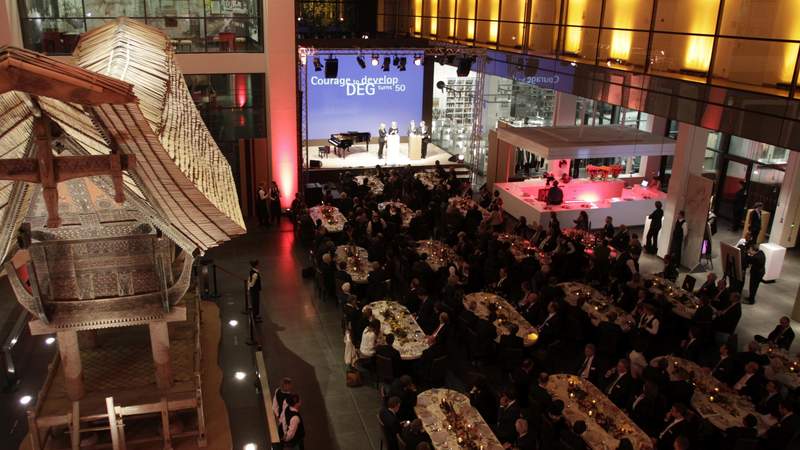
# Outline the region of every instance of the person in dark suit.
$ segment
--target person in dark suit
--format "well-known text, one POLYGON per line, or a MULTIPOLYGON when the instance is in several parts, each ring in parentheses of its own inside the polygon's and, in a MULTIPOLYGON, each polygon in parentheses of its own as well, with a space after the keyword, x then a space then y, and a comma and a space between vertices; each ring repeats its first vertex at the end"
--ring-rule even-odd
POLYGON ((418 390, 411 377, 407 375, 403 375, 393 381, 390 386, 388 396, 400 398, 400 405, 397 414, 399 420, 411 420, 416 417, 414 410, 417 400, 418 390))
POLYGON ((719 448, 735 448, 738 441, 744 439, 756 439, 758 432, 757 428, 758 420, 753 414, 747 414, 742 421, 742 425, 730 427, 724 430, 724 436, 723 445, 719 448))
POLYGON ((538 430, 539 421, 542 416, 547 412, 553 400, 546 387, 549 381, 548 373, 540 372, 537 378, 537 382, 531 386, 528 394, 530 410, 531 413, 529 417, 538 422, 531 424, 538 430))
POLYGON ((663 214, 662 203, 659 201, 655 201, 655 210, 648 216, 651 221, 646 238, 645 250, 649 253, 653 254, 657 253, 658 243, 658 236, 662 226, 663 214))
POLYGON ((741 395, 747 396, 754 403, 759 402, 762 394, 761 390, 764 385, 764 377, 761 373, 760 366, 755 362, 748 362, 745 367, 745 373, 732 385, 733 389, 741 395))
POLYGON ((771 415, 776 418, 780 417, 779 408, 780 403, 783 399, 780 392, 780 387, 777 382, 773 380, 769 380, 766 384, 766 393, 756 405, 756 410, 759 414, 766 415, 771 415))
POLYGON ((681 264, 682 252, 685 240, 688 230, 684 211, 682 210, 678 212, 676 221, 673 228, 670 244, 670 254, 677 265, 681 264))
POLYGON ((673 376, 674 379, 669 382, 666 390, 668 397, 671 401, 683 404, 690 404, 694 391, 694 386, 688 379, 689 375, 685 369, 681 367, 674 369, 673 376))
POLYGON ((582 436, 586 432, 587 428, 586 423, 582 420, 577 420, 573 425, 570 430, 566 430, 561 437, 561 441, 566 445, 566 447, 572 450, 586 450, 588 448, 582 436))
POLYGON ((519 450, 536 450, 538 444, 535 436, 529 433, 529 425, 527 420, 523 418, 516 419, 515 425, 517 436, 514 447, 519 450))
POLYGON ((561 317, 559 313, 559 304, 555 301, 550 301, 547 308, 548 314, 546 318, 539 324, 537 328, 539 336, 537 341, 537 345, 545 346, 557 340, 561 334, 561 317))
POLYGON ((788 399, 784 399, 779 406, 780 420, 767 431, 763 439, 763 448, 766 450, 794 450, 798 447, 790 442, 795 438, 800 428, 800 417, 795 412, 795 406, 792 400, 788 399))
POLYGON ((616 312, 612 311, 607 314, 607 320, 600 323, 596 329, 598 355, 606 359, 615 357, 619 355, 619 344, 622 340, 624 336, 624 332, 619 324, 615 323, 618 317, 616 312))
POLYGON ((761 230, 762 224, 762 214, 763 204, 760 202, 756 202, 752 210, 750 211, 748 221, 749 219, 749 226, 748 230, 750 233, 754 241, 757 242, 761 230))
POLYGON ((749 296, 745 303, 748 304, 755 304, 757 291, 765 273, 766 258, 764 253, 754 244, 749 247, 747 260, 750 269, 749 290, 749 296))
POLYGON ((393 370, 395 377, 399 375, 401 367, 402 361, 400 353, 393 346, 396 337, 390 333, 385 337, 385 344, 379 345, 375 347, 375 354, 385 357, 391 360, 393 370))
POLYGON ((383 151, 386 144, 386 137, 388 133, 385 123, 381 123, 379 127, 378 134, 378 158, 383 160, 383 151))
POLYGON ((563 201, 563 191, 559 186, 558 181, 553 181, 552 187, 548 190, 546 199, 548 205, 560 205, 563 201))
POLYGON ((723 308, 716 311, 715 317, 712 323, 712 328, 716 331, 730 335, 735 333, 737 327, 742 315, 741 296, 739 292, 731 292, 728 298, 728 304, 723 308))
POLYGON ((660 430, 663 413, 661 397, 660 398, 658 385, 652 381, 645 381, 642 390, 634 399, 630 409, 630 418, 649 435, 656 435, 660 430))
POLYGON ((379 417, 382 423, 388 449, 391 450, 399 450, 399 446, 397 436, 402 433, 402 428, 401 421, 398 416, 400 408, 401 401, 399 397, 393 396, 388 399, 387 406, 381 409, 379 413, 379 417))
POLYGON ((581 363, 574 372, 575 375, 587 380, 596 385, 598 381, 599 376, 598 363, 596 355, 596 348, 594 344, 590 343, 584 347, 584 357, 581 363))
POLYGON ((518 349, 520 350, 524 348, 524 342, 522 338, 518 336, 519 327, 515 324, 508 324, 509 334, 501 335, 498 345, 500 352, 504 350, 514 350, 518 349))
POLYGON ((755 335, 755 340, 760 343, 774 345, 785 350, 789 350, 795 336, 794 332, 791 327, 791 322, 788 316, 782 316, 778 324, 766 338, 760 335, 755 335))
POLYGON ((671 408, 667 416, 666 425, 663 430, 659 433, 656 446, 657 450, 674 450, 674 442, 677 438, 686 434, 688 428, 688 424, 686 420, 687 412, 686 406, 682 403, 675 403, 671 408))
POLYGON ((405 444, 405 449, 416 449, 420 443, 426 442, 430 442, 430 438, 424 430, 420 419, 414 419, 409 425, 404 428, 401 435, 402 439, 405 444))
POLYGON ((629 360, 623 358, 618 361, 615 367, 606 372, 604 379, 604 391, 611 401, 620 408, 627 408, 631 398, 634 381, 629 372, 630 364, 629 360))
POLYGON ((729 344, 724 343, 720 346, 719 353, 719 358, 712 368, 712 374, 715 378, 724 383, 729 385, 735 382, 734 378, 736 366, 735 360, 732 356, 729 344))
POLYGON ((500 396, 500 404, 497 417, 496 434, 501 443, 511 443, 515 442, 517 437, 516 426, 516 422, 520 417, 521 410, 515 399, 513 392, 509 391, 504 391, 500 396))
POLYGON ((688 337, 681 342, 680 354, 683 358, 697 363, 703 351, 701 339, 701 334, 700 329, 696 326, 694 326, 689 329, 688 337))
POLYGON ((491 389, 485 376, 478 374, 468 392, 468 396, 470 400, 470 404, 476 409, 487 423, 491 424, 496 423, 497 419, 498 405, 498 401, 491 389))

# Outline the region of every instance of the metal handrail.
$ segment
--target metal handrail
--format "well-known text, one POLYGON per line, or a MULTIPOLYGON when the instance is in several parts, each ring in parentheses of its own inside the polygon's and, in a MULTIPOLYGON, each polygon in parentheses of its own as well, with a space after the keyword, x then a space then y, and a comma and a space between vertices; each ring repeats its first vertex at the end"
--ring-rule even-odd
POLYGON ((278 433, 277 422, 272 410, 271 399, 271 392, 268 381, 268 375, 262 351, 257 351, 255 354, 258 382, 260 387, 262 399, 267 419, 267 429, 268 431, 267 440, 274 447, 280 444, 280 438, 278 433))

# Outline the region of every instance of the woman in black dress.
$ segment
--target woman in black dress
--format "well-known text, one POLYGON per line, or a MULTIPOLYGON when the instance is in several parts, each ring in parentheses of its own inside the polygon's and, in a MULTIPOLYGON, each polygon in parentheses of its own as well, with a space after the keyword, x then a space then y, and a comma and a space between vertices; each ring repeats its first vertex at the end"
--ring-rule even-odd
POLYGON ((269 203, 270 223, 274 220, 276 224, 280 223, 281 212, 280 197, 280 192, 278 186, 275 181, 272 181, 269 193, 269 203))

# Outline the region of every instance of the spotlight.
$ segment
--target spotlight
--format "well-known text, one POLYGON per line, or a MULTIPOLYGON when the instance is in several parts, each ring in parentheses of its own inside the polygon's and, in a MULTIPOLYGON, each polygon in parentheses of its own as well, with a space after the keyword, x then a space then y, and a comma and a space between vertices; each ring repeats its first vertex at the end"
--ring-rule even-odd
POLYGON ((459 62, 457 68, 457 77, 467 77, 470 73, 473 61, 471 57, 463 57, 459 62))
POLYGON ((384 57, 383 62, 382 69, 384 72, 388 72, 390 69, 391 62, 391 58, 387 56, 388 57, 384 57))
POLYGON ((52 345, 55 341, 56 339, 52 336, 45 339, 45 343, 48 345, 52 345))
POLYGON ((374 66, 378 66, 379 62, 379 56, 376 54, 375 53, 372 57, 372 60, 371 65, 374 66))
POLYGON ((246 377, 246 373, 241 371, 237 371, 234 375, 235 379, 239 381, 244 380, 246 377))
POLYGON ((415 56, 414 63, 416 66, 420 66, 422 63, 422 56, 415 56))
POLYGON ((322 65, 318 56, 313 58, 313 63, 315 71, 317 72, 321 71, 323 66, 322 65))
POLYGON ((233 319, 228 322, 230 327, 236 327, 238 325, 238 321, 234 319, 233 319))
POLYGON ((407 58, 405 57, 401 57, 400 59, 399 57, 398 67, 399 71, 404 71, 406 70, 407 58))
POLYGON ((363 69, 366 68, 366 64, 364 59, 362 55, 361 57, 360 54, 357 58, 357 62, 359 66, 363 69))
POLYGON ((398 66, 399 64, 399 58, 396 54, 393 59, 392 64, 394 66, 398 66))
POLYGON ((257 445, 254 443, 248 443, 244 445, 243 450, 257 450, 257 445))
POLYGON ((21 397, 20 396, 19 403, 22 405, 27 405, 32 401, 32 397, 29 395, 25 395, 21 397))
POLYGON ((333 56, 329 56, 325 61, 325 78, 337 78, 338 72, 338 59, 334 58, 333 56))
POLYGON ((458 160, 459 162, 463 162, 464 160, 464 156, 463 154, 459 154, 458 156, 458 160))

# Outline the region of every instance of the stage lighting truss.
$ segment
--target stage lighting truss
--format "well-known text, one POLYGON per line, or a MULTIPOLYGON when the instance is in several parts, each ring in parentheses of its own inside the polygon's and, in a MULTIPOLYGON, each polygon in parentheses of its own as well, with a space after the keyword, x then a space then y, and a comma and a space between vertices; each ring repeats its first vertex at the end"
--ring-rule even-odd
POLYGON ((358 55, 356 59, 359 66, 363 69, 367 68, 366 67, 366 64, 363 56, 362 55, 358 55))
POLYGON ((322 65, 319 57, 314 57, 313 60, 314 70, 317 72, 321 71, 323 67, 322 65))
POLYGON ((379 57, 377 54, 373 54, 372 57, 371 65, 374 66, 378 66, 379 64, 379 57))
POLYGON ((391 61, 391 58, 387 56, 383 59, 382 71, 387 72, 390 70, 391 61))

